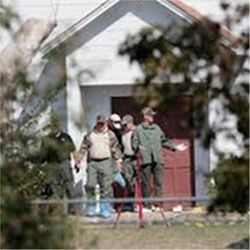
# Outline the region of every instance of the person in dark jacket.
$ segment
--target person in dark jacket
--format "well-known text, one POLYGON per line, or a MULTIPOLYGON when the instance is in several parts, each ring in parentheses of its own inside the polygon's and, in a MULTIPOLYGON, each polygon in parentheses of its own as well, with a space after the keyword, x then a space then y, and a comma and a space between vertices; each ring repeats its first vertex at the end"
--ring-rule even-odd
MULTIPOLYGON (((64 132, 57 126, 50 134, 42 138, 41 147, 41 152, 39 162, 46 162, 47 168, 46 167, 47 175, 47 179, 44 185, 41 195, 45 198, 49 198, 53 197, 62 198, 65 196, 70 199, 74 198, 74 180, 72 170, 70 163, 71 159, 71 154, 75 151, 75 147, 70 135, 64 132)), ((74 212, 74 205, 70 204, 68 208, 70 213, 74 212)))
MULTIPOLYGON (((110 115, 108 122, 108 126, 111 131, 115 134, 118 140, 120 148, 121 147, 122 147, 122 131, 121 118, 118 114, 114 113, 110 115)), ((122 150, 122 148, 120 149, 122 150)))
MULTIPOLYGON (((122 138, 123 129, 122 131, 121 117, 118 114, 114 113, 112 114, 111 114, 108 120, 108 126, 110 130, 114 133, 117 139, 119 144, 118 145, 120 150, 123 151, 122 138)), ((114 181, 112 185, 113 186, 113 190, 114 198, 123 198, 125 194, 125 187, 126 185, 123 173, 121 170, 119 173, 118 171, 115 175, 114 181)), ((122 204, 118 203, 114 203, 113 206, 113 207, 116 211, 120 208, 122 204)))

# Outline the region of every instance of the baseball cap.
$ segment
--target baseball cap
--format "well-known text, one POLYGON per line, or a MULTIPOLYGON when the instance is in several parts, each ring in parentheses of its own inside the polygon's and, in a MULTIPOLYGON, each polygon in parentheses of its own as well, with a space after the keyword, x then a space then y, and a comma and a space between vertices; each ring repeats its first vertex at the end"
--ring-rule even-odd
POLYGON ((143 108, 141 112, 142 112, 143 115, 152 115, 152 116, 156 115, 156 112, 150 107, 147 107, 143 108))
POLYGON ((123 116, 121 123, 124 124, 126 124, 134 121, 133 117, 130 115, 127 115, 123 116))
POLYGON ((98 115, 96 119, 96 123, 105 123, 106 121, 106 117, 103 115, 98 115))

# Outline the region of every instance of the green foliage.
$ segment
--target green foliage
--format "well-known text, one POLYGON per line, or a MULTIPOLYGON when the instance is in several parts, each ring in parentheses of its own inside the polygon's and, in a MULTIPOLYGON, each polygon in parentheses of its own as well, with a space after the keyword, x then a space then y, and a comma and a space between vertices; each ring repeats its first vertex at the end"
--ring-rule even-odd
MULTIPOLYGON (((126 41, 120 47, 119 54, 129 58, 131 63, 137 63, 144 74, 141 79, 136 79, 140 86, 136 86, 135 95, 140 105, 149 105, 159 109, 164 109, 176 101, 177 96, 189 95, 193 97, 191 105, 192 114, 188 113, 184 117, 190 117, 189 120, 179 120, 181 124, 192 129, 193 135, 202 139, 205 147, 210 147, 220 132, 227 132, 227 136, 237 144, 237 139, 229 128, 220 124, 211 126, 208 123, 208 107, 214 100, 220 101, 224 120, 228 119, 226 114, 233 114, 237 119, 237 129, 243 136, 243 147, 247 150, 249 138, 249 82, 245 79, 249 77, 249 69, 245 68, 249 52, 249 30, 244 30, 240 37, 234 37, 220 24, 204 18, 182 27, 174 27, 166 29, 159 27, 141 30, 138 34, 127 37, 126 41), (242 52, 240 57, 235 52, 236 48, 242 52), (238 76, 244 77, 242 81, 235 81, 238 76)), ((248 187, 249 183, 248 176, 248 160, 243 156, 238 159, 230 159, 222 163, 227 165, 218 168, 213 174, 217 184, 212 190, 215 199, 212 207, 227 210, 236 210, 240 212, 246 212, 249 206, 248 187)), ((230 17, 228 10, 232 10, 230 4, 221 3, 221 7, 225 12, 225 24, 229 27, 235 24, 240 24, 241 20, 249 14, 249 5, 239 5, 231 11, 236 13, 230 17)))
POLYGON ((32 138, 21 133, 13 132, 6 145, 2 145, 2 156, 4 160, 1 165, 1 248, 22 248, 26 249, 59 248, 69 248, 69 237, 72 237, 73 230, 67 224, 66 228, 63 212, 57 205, 53 208, 53 213, 48 214, 49 210, 47 212, 45 207, 41 207, 37 208, 31 204, 32 199, 43 198, 42 193, 42 189, 45 183, 54 178, 58 171, 58 165, 54 166, 46 162, 40 163, 38 157, 44 153, 39 144, 40 138, 32 138))
POLYGON ((34 207, 31 206, 30 201, 25 199, 22 195, 18 195, 7 191, 12 191, 10 186, 4 186, 2 193, 3 197, 1 203, 1 249, 46 249, 50 248, 55 249, 70 248, 69 240, 72 235, 70 225, 67 228, 61 217, 52 217, 47 214, 40 214, 36 213, 34 207))
MULTIPOLYGON (((30 81, 25 68, 21 68, 17 67, 17 72, 12 72, 13 78, 8 76, 8 74, 1 74, 1 112, 0 123, 1 127, 0 140, 1 156, 0 154, 1 184, 1 239, 0 244, 2 249, 52 249, 73 248, 71 239, 74 231, 71 224, 68 224, 60 206, 44 206, 38 206, 32 203, 33 199, 46 198, 42 195, 44 184, 57 176, 59 165, 40 160, 44 153, 41 147, 41 138, 22 127, 13 119, 14 112, 16 111, 15 107, 23 105, 26 100, 30 97, 34 87, 34 83, 30 81)), ((11 34, 14 33, 12 29, 13 22, 19 22, 18 15, 10 8, 2 6, 0 18, 1 18, 0 27, 11 34)), ((43 105, 43 111, 47 106, 56 93, 54 89, 47 92, 47 98, 43 105)), ((29 117, 27 124, 35 117, 29 117)))
POLYGON ((218 192, 213 179, 210 173, 207 177, 207 178, 204 183, 204 185, 206 188, 207 192, 210 197, 214 199, 217 195, 218 192))
POLYGON ((212 212, 217 211, 229 212, 234 211, 238 211, 241 213, 246 213, 249 208, 249 159, 237 158, 233 158, 235 159, 222 160, 216 169, 212 172, 211 176, 215 182, 216 196, 212 203, 209 207, 208 210, 212 212))
MULTIPOLYGON (((192 125, 196 134, 199 135, 201 129, 207 128, 205 140, 209 141, 208 138, 213 134, 208 128, 206 119, 207 107, 212 100, 218 98, 224 99, 224 108, 226 112, 229 111, 239 117, 238 124, 239 131, 245 135, 248 135, 248 112, 249 104, 247 96, 248 96, 249 83, 245 82, 236 86, 231 83, 235 80, 237 74, 241 73, 242 69, 237 60, 244 61, 244 56, 240 59, 229 48, 222 44, 223 36, 223 30, 219 24, 204 18, 203 20, 195 22, 191 25, 183 28, 181 33, 173 38, 169 36, 170 30, 161 28, 153 29, 144 29, 136 35, 129 36, 121 46, 119 51, 120 55, 127 55, 132 63, 137 62, 144 73, 143 77, 136 82, 144 84, 137 91, 137 96, 142 105, 149 105, 157 107, 167 106, 179 96, 184 94, 195 96, 192 103, 193 117, 192 125), (180 84, 169 86, 172 81, 180 84), (200 85, 195 82, 195 79, 200 81, 200 85)), ((248 45, 248 41, 245 37, 239 40, 244 54, 247 55, 248 45)))

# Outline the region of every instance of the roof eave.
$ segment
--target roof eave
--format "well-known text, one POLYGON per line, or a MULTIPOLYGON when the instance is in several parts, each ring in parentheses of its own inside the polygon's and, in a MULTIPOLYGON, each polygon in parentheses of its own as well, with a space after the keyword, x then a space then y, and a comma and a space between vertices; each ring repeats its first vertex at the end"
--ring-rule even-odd
MULTIPOLYGON (((83 18, 78 21, 68 28, 63 32, 51 41, 44 45, 41 49, 42 54, 45 56, 49 53, 54 50, 60 45, 64 43, 68 38, 91 22, 110 8, 119 2, 121 0, 107 0, 100 5, 83 18)), ((200 21, 206 17, 194 8, 190 6, 179 0, 155 0, 170 10, 182 19, 183 19, 189 23, 196 21, 200 21)), ((238 46, 240 42, 240 39, 232 34, 227 28, 221 26, 221 36, 222 34, 221 44, 231 49, 232 50, 238 46)))

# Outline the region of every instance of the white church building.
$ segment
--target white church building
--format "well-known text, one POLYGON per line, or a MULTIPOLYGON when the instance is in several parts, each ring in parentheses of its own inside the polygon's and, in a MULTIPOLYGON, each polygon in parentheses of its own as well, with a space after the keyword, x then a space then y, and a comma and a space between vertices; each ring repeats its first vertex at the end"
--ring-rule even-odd
MULTIPOLYGON (((50 107, 50 111, 60 117, 61 127, 70 134, 77 148, 78 147, 86 131, 94 125, 96 116, 100 114, 108 115, 115 112, 121 115, 128 113, 135 115, 138 122, 140 118, 132 99, 135 85, 135 79, 141 75, 139 67, 129 63, 128 58, 119 56, 118 50, 122 42, 124 42, 128 34, 134 34, 146 27, 176 27, 176 31, 185 24, 201 19, 205 14, 214 20, 221 20, 221 11, 219 7, 219 0, 89 0, 14 0, 14 5, 23 20, 34 18, 53 20, 56 15, 57 26, 45 42, 31 65, 31 74, 37 85, 38 93, 42 93, 44 89, 60 84, 64 86, 50 107), (51 56, 55 52, 55 57, 51 56)), ((175 153, 164 151, 165 161, 165 174, 164 195, 169 196, 206 196, 206 189, 204 185, 205 175, 214 167, 213 156, 210 150, 205 149, 199 139, 191 137, 189 133, 178 127, 178 120, 183 117, 180 107, 185 104, 189 97, 184 96, 174 105, 164 112, 160 113, 157 121, 170 138, 176 143, 183 142, 189 145, 189 150, 175 153)), ((229 49, 233 51, 234 35, 225 29, 222 42, 229 49)), ((40 100, 38 94, 27 104, 26 112, 33 113, 40 100)), ((239 150, 231 143, 226 143, 228 152, 239 150)), ((210 122, 219 118, 210 113, 210 122)), ((83 177, 75 175, 76 180, 83 177)), ((231 123, 235 124, 234 118, 231 123)))

